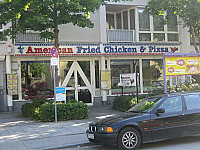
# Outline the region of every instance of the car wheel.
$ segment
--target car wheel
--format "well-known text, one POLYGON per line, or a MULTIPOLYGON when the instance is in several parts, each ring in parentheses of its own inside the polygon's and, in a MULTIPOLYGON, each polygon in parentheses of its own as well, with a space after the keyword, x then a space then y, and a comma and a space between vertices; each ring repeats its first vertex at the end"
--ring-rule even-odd
POLYGON ((124 128, 119 134, 118 137, 118 148, 121 150, 133 150, 137 149, 140 145, 141 141, 141 137, 137 130, 133 128, 130 127, 126 127, 128 128, 124 128))

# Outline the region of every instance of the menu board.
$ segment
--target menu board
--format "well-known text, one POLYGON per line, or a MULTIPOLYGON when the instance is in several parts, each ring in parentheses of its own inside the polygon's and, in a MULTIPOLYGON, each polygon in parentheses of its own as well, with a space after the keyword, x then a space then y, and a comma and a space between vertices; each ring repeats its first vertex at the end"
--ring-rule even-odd
POLYGON ((101 89, 111 89, 111 72, 106 70, 102 70, 104 71, 101 71, 101 89))
POLYGON ((166 73, 166 75, 187 75, 200 74, 200 57, 198 56, 189 56, 185 57, 165 57, 166 73))
POLYGON ((18 94, 17 85, 17 74, 7 74, 7 87, 8 95, 14 95, 18 94))

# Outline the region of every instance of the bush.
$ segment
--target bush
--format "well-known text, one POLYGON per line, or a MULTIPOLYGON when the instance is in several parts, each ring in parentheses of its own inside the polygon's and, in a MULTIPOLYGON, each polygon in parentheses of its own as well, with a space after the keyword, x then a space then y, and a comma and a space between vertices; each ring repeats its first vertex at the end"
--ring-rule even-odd
MULTIPOLYGON (((126 95, 122 96, 117 96, 115 97, 113 102, 113 106, 112 108, 119 111, 123 111, 123 112, 127 111, 135 105, 137 104, 137 99, 136 95, 126 95)), ((139 95, 139 102, 143 100, 146 96, 147 95, 139 95)))
MULTIPOLYGON (((45 122, 50 122, 55 120, 55 105, 53 104, 42 103, 45 101, 43 100, 36 100, 36 99, 32 102, 34 103, 28 103, 23 105, 22 108, 22 113, 24 117, 28 117, 45 122)), ((73 101, 68 102, 65 104, 63 103, 57 104, 57 120, 60 121, 71 120, 86 119, 88 116, 88 108, 87 104, 80 102, 75 101, 71 100, 73 101)))

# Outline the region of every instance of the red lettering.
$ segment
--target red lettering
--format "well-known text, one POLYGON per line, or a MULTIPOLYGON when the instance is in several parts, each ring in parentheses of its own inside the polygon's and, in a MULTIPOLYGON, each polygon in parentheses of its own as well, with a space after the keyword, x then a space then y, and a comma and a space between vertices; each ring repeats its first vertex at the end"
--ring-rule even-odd
POLYGON ((46 53, 48 53, 48 49, 46 48, 44 48, 43 52, 46 53))
POLYGON ((73 52, 72 48, 67 48, 68 52, 66 53, 73 53, 73 52))
POLYGON ((25 53, 34 53, 32 50, 31 46, 29 46, 27 52, 25 53))
POLYGON ((34 48, 36 54, 37 53, 43 53, 42 48, 34 48))

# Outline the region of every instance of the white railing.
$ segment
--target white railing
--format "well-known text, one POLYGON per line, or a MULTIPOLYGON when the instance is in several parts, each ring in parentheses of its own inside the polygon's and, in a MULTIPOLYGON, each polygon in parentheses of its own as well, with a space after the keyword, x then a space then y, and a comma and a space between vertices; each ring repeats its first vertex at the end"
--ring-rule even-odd
POLYGON ((108 43, 115 42, 124 42, 135 43, 135 32, 134 30, 130 30, 114 29, 107 29, 107 41, 108 43))
POLYGON ((36 33, 32 32, 28 32, 26 33, 20 33, 16 35, 16 40, 15 41, 16 43, 27 42, 45 42, 45 39, 41 39, 40 37, 40 33, 34 32, 36 33))

